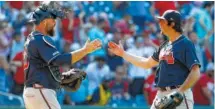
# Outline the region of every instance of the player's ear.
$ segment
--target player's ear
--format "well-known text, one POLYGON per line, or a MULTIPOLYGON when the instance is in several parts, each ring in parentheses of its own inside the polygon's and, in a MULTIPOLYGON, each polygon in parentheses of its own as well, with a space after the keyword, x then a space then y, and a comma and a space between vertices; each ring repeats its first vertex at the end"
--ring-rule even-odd
POLYGON ((46 29, 47 23, 47 19, 44 19, 41 23, 46 29))

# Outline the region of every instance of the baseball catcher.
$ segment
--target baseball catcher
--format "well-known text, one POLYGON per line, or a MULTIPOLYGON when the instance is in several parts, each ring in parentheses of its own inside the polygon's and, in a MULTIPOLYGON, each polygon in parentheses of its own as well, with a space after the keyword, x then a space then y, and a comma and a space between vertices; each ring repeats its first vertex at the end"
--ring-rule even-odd
POLYGON ((75 91, 79 88, 82 81, 86 76, 86 73, 78 69, 71 69, 70 71, 61 73, 59 67, 63 65, 69 65, 73 64, 81 59, 88 54, 102 47, 101 41, 97 39, 93 40, 94 41, 87 40, 85 44, 81 49, 68 53, 60 53, 51 37, 54 35, 54 28, 56 24, 55 19, 59 18, 61 19, 66 17, 69 11, 60 7, 60 5, 56 2, 45 2, 35 10, 32 15, 30 22, 34 23, 34 30, 29 35, 25 43, 24 54, 24 59, 25 81, 25 86, 23 96, 26 109, 61 109, 60 105, 56 97, 56 90, 63 88, 68 91, 75 91))

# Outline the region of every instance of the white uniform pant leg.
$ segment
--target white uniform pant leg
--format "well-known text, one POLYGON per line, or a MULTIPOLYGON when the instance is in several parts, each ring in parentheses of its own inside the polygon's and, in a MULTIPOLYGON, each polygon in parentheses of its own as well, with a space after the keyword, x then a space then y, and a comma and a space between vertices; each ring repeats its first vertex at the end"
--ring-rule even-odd
POLYGON ((50 89, 43 88, 39 89, 31 88, 25 88, 24 91, 23 96, 26 108, 27 109, 61 109, 59 102, 57 101, 56 92, 54 90, 50 89))

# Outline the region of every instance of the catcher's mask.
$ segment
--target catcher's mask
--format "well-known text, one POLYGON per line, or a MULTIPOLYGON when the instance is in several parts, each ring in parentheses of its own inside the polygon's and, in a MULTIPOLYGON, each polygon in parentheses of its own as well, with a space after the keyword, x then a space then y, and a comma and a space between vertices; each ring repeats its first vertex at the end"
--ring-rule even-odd
POLYGON ((42 3, 32 14, 29 22, 32 22, 37 25, 42 21, 47 18, 51 18, 55 19, 58 18, 62 19, 66 17, 68 15, 66 15, 69 11, 68 9, 64 8, 62 8, 58 2, 54 1, 46 1, 42 3))

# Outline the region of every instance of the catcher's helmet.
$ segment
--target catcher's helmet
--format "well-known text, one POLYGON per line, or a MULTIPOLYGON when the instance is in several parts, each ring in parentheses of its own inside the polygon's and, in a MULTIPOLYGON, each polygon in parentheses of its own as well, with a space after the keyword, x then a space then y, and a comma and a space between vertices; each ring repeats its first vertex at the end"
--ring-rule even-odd
POLYGON ((66 14, 66 10, 62 9, 60 5, 61 4, 56 3, 58 2, 53 1, 49 1, 47 2, 43 2, 32 14, 29 22, 32 22, 36 24, 36 25, 40 23, 43 20, 47 18, 52 18, 56 19, 57 17, 62 19, 63 18, 67 15, 64 14, 66 14))

